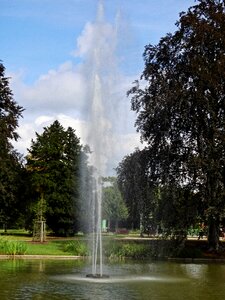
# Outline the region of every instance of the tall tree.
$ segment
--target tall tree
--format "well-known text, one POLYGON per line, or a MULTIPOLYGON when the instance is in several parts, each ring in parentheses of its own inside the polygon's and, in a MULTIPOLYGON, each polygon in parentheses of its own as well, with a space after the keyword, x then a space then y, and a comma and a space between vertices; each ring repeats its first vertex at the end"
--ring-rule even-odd
POLYGON ((74 130, 69 127, 66 131, 57 120, 52 125, 44 128, 44 132, 40 135, 36 133, 36 141, 32 140, 32 144, 27 157, 27 169, 30 171, 34 190, 35 189, 38 200, 46 203, 46 210, 45 215, 47 224, 52 231, 58 235, 68 235, 74 233, 77 229, 77 209, 76 205, 78 201, 79 191, 78 174, 79 176, 79 161, 81 148, 79 139, 76 135, 74 130))
POLYGON ((188 9, 187 13, 181 13, 180 18, 177 24, 178 30, 173 34, 169 34, 162 38, 157 45, 147 45, 144 54, 145 67, 141 77, 145 84, 145 88, 139 88, 139 81, 128 93, 132 95, 132 109, 137 112, 136 129, 141 132, 142 139, 146 141, 151 149, 152 156, 151 167, 160 183, 175 183, 181 186, 190 186, 193 192, 198 193, 203 207, 204 217, 207 221, 208 227, 208 240, 210 248, 217 249, 219 244, 219 227, 220 219, 224 215, 225 201, 224 193, 225 173, 225 37, 224 33, 225 27, 225 2, 220 0, 199 0, 198 4, 188 9))
POLYGON ((128 210, 123 199, 120 191, 119 190, 116 177, 104 177, 103 180, 103 198, 102 196, 103 218, 104 218, 108 220, 108 227, 110 228, 112 227, 112 223, 114 223, 116 231, 118 229, 119 221, 124 221, 127 219, 128 215, 128 210))
POLYGON ((148 149, 140 151, 138 148, 137 150, 124 158, 120 163, 116 169, 118 178, 118 185, 124 199, 129 212, 128 221, 132 229, 136 229, 141 227, 141 231, 147 231, 150 226, 154 226, 151 224, 152 218, 152 212, 154 209, 153 191, 154 189, 153 183, 149 176, 148 163, 149 153, 148 149))
POLYGON ((93 172, 94 172, 93 168, 94 167, 89 164, 89 156, 91 153, 90 146, 86 145, 82 147, 80 157, 80 161, 79 184, 80 188, 79 207, 78 209, 79 213, 79 230, 80 230, 85 233, 89 233, 92 232, 93 228, 92 229, 93 222, 92 224, 93 216, 93 204, 94 206, 93 200, 94 202, 93 193, 93 172))
POLYGON ((153 216, 156 223, 159 227, 160 233, 166 236, 170 236, 171 238, 176 239, 179 243, 184 241, 187 237, 187 233, 191 226, 197 223, 199 214, 198 206, 196 206, 196 198, 199 196, 195 194, 187 187, 182 187, 179 185, 171 184, 173 185, 169 185, 159 186, 155 191, 154 199, 155 203, 155 208, 153 212, 153 216))
POLYGON ((16 131, 18 124, 18 120, 22 115, 23 108, 19 106, 13 98, 13 94, 9 86, 9 79, 5 75, 5 68, 1 62, 0 64, 0 141, 0 209, 0 213, 2 224, 11 223, 15 220, 17 208, 19 184, 20 173, 21 167, 21 162, 18 154, 13 148, 11 142, 18 139, 18 135, 16 131))

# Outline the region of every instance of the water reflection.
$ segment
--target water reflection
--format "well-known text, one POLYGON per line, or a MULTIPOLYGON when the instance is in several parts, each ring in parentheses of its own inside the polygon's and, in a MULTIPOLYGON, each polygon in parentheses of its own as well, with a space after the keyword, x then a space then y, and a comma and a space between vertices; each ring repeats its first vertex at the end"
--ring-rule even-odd
POLYGON ((181 264, 181 269, 182 267, 184 271, 187 275, 188 276, 197 279, 202 278, 204 277, 206 272, 207 272, 208 265, 206 264, 181 264))
POLYGON ((213 264, 184 264, 169 262, 134 262, 115 264, 105 266, 105 271, 110 275, 110 279, 100 280, 86 279, 85 275, 89 272, 89 267, 85 261, 73 261, 21 260, 10 260, 8 261, 0 261, 0 299, 3 300, 19 299, 17 300, 36 299, 40 300, 45 299, 51 300, 56 299, 64 300, 71 299, 80 299, 84 300, 93 299, 105 300, 112 299, 126 300, 135 299, 141 300, 142 299, 158 300, 164 299, 211 300, 224 299, 225 295, 225 265, 213 264))

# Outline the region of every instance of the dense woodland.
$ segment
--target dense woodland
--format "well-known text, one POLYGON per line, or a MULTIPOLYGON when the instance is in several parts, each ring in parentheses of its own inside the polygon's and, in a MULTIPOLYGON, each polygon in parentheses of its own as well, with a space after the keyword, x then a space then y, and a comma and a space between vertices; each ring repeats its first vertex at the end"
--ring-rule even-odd
MULTIPOLYGON (((181 13, 176 32, 162 37, 157 45, 146 44, 143 56, 145 65, 141 75, 128 92, 132 110, 136 112, 136 128, 145 144, 144 150, 136 149, 125 157, 116 168, 117 178, 103 178, 103 216, 117 227, 119 222, 129 229, 141 229, 141 233, 158 233, 165 237, 171 237, 183 242, 191 228, 204 224, 210 249, 218 249, 220 228, 225 225, 225 37, 225 2, 220 0, 199 0, 196 5, 181 13)), ((37 133, 25 158, 13 148, 12 141, 19 138, 16 132, 19 118, 22 117, 23 110, 14 99, 9 84, 9 79, 5 77, 4 64, 0 63, 0 224, 6 228, 17 227, 24 227, 31 230, 35 219, 45 218, 49 230, 58 235, 71 235, 81 230, 85 233, 88 229, 81 220, 89 219, 88 208, 84 203, 91 193, 88 187, 92 179, 92 168, 87 161, 91 151, 87 145, 82 145, 74 129, 70 128, 65 129, 57 120, 51 125, 43 129, 42 135, 37 133)))

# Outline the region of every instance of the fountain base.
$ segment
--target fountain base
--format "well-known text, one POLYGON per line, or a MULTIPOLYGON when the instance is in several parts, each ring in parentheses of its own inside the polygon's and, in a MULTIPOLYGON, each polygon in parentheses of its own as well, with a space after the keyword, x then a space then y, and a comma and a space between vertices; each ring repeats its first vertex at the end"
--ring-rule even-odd
POLYGON ((96 273, 98 274, 87 274, 86 277, 87 278, 102 279, 109 278, 109 275, 101 274, 103 275, 96 273))

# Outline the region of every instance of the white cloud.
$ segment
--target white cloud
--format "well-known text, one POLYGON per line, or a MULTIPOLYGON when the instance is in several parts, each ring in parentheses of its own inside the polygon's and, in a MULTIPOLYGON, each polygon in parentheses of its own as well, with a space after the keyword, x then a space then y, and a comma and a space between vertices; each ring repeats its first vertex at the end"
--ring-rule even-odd
POLYGON ((78 65, 75 68, 72 62, 67 62, 59 66, 58 70, 51 70, 46 74, 42 75, 33 85, 25 85, 23 82, 23 77, 20 75, 14 76, 12 83, 13 88, 15 91, 16 97, 18 102, 26 109, 38 111, 45 111, 58 112, 70 110, 82 110, 85 99, 85 81, 81 72, 78 65))
POLYGON ((38 126, 38 127, 45 124, 46 123, 52 122, 54 119, 52 116, 39 116, 34 122, 34 124, 38 126))

